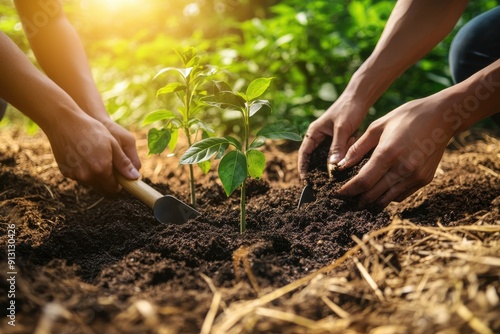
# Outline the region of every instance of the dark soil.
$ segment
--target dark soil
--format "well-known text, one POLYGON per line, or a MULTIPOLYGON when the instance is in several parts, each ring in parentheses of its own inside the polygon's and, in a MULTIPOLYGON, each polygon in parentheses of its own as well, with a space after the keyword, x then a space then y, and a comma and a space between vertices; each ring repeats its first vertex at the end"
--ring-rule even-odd
MULTIPOLYGON (((166 322, 179 333, 198 333, 214 296, 208 283, 226 291, 224 303, 253 298, 291 282, 332 262, 354 245, 352 234, 358 237, 389 224, 395 212, 422 225, 450 224, 466 218, 471 213, 492 208, 491 203, 500 193, 500 179, 485 175, 469 175, 463 169, 451 168, 445 170, 438 187, 432 187, 411 197, 405 205, 391 206, 390 210, 380 211, 372 209, 357 210, 356 200, 345 200, 337 197, 335 191, 354 174, 359 166, 351 170, 337 171, 329 179, 325 164, 328 145, 318 149, 312 159, 313 169, 308 179, 314 186, 317 200, 298 209, 297 205, 302 187, 295 170, 296 146, 271 146, 265 180, 249 182, 247 194, 247 232, 239 234, 239 198, 237 193, 227 199, 213 171, 199 179, 197 186, 201 216, 183 225, 164 225, 157 222, 148 208, 133 197, 123 192, 114 198, 103 198, 91 190, 63 178, 51 160, 49 149, 44 137, 28 138, 19 134, 9 134, 0 146, 0 242, 5 250, 7 225, 15 223, 17 283, 16 298, 16 333, 29 333, 43 325, 41 320, 47 319, 48 305, 63 305, 68 314, 62 312, 50 326, 58 333, 94 332, 99 333, 129 332, 134 333, 146 332, 139 318, 122 319, 117 317, 138 300, 146 300, 158 306, 166 322)), ((155 182, 146 179, 156 190, 187 200, 186 173, 173 161, 168 165, 162 158, 151 158, 162 162, 168 179, 157 176, 155 182)), ((7 258, 5 252, 0 252, 0 301, 7 297, 6 268, 7 258)), ((490 169, 500 172, 498 157, 484 157, 490 169)), ((153 168, 145 164, 144 175, 151 177, 153 168)), ((3 320, 0 332, 13 331, 3 320)))

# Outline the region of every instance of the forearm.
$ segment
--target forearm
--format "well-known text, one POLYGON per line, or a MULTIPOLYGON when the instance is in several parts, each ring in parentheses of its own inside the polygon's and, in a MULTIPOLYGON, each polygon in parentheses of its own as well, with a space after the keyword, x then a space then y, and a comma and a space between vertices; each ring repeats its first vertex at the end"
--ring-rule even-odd
POLYGON ((81 111, 69 95, 43 74, 33 65, 25 55, 5 34, 0 32, 0 74, 0 96, 25 114, 45 130, 49 130, 52 123, 74 116, 76 117, 81 111))
POLYGON ((76 32, 65 17, 61 4, 57 0, 45 1, 45 6, 42 7, 41 2, 19 0, 15 3, 26 31, 31 22, 36 22, 33 18, 41 11, 45 11, 50 19, 46 25, 37 27, 36 31, 27 32, 28 39, 39 64, 50 78, 69 94, 74 101, 88 114, 94 118, 104 122, 109 120, 109 116, 103 104, 99 93, 94 82, 85 52, 76 32))
POLYGON ((453 28, 467 5, 468 0, 399 0, 391 14, 383 33, 373 52, 353 76, 346 90, 346 94, 351 94, 365 101, 367 110, 403 72, 435 47, 453 28))
POLYGON ((500 112, 500 60, 497 61, 458 84, 444 90, 430 97, 431 100, 435 100, 435 103, 441 106, 440 110, 445 127, 452 136, 468 129, 481 120, 500 112))

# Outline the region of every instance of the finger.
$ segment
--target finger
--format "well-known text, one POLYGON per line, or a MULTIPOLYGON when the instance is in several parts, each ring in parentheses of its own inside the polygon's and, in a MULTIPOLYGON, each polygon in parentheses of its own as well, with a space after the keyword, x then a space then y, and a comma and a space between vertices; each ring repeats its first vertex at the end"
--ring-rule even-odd
POLYGON ((416 185, 410 185, 406 182, 402 182, 397 184, 391 188, 376 201, 377 205, 384 209, 388 205, 393 201, 400 202, 407 198, 421 188, 420 186, 416 185))
POLYGON ((390 167, 390 161, 386 160, 383 155, 375 151, 371 158, 368 161, 360 170, 358 174, 345 184, 338 192, 340 196, 352 197, 366 192, 373 188, 376 183, 386 174, 390 167))
POLYGON ((82 184, 90 186, 95 190, 101 193, 108 195, 114 194, 120 190, 120 186, 115 179, 112 170, 112 165, 111 160, 108 160, 109 164, 104 161, 89 161, 85 164, 76 169, 72 178, 82 184))
POLYGON ((359 207, 366 207, 366 205, 373 203, 380 199, 389 191, 395 187, 404 180, 400 175, 389 170, 374 186, 360 196, 359 203, 359 207))
POLYGON ((344 158, 337 164, 345 168, 352 167, 363 159, 366 154, 376 146, 379 142, 380 136, 382 132, 377 129, 369 128, 359 139, 350 146, 344 158))
POLYGON ((332 142, 330 148, 328 162, 329 164, 334 165, 338 163, 345 155, 349 146, 348 147, 348 143, 352 134, 345 130, 345 128, 340 126, 334 126, 333 131, 333 137, 332 142))
POLYGON ((356 138, 353 136, 351 136, 348 141, 347 144, 346 148, 347 147, 348 150, 356 141, 356 138))
POLYGON ((309 169, 309 162, 310 156, 315 149, 319 146, 326 136, 323 132, 316 130, 312 123, 309 128, 299 149, 298 164, 299 172, 301 179, 304 179, 306 174, 309 169))
MULTIPOLYGON (((138 179, 140 176, 140 174, 135 166, 116 141, 113 141, 112 147, 113 153, 113 166, 116 171, 125 177, 132 180, 138 179)), ((112 178, 116 181, 114 177, 112 178)))
POLYGON ((133 137, 131 140, 126 142, 122 144, 122 148, 125 155, 129 158, 136 169, 138 170, 140 169, 142 165, 136 148, 135 140, 133 137))

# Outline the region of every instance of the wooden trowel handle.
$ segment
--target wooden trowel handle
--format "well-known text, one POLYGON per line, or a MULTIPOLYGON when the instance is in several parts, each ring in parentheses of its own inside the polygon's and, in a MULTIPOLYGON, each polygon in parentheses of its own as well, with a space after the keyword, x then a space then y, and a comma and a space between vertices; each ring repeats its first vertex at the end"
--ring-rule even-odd
POLYGON ((130 180, 117 173, 114 173, 119 183, 124 189, 137 198, 153 210, 154 205, 159 198, 163 197, 163 195, 142 181, 140 180, 130 180))

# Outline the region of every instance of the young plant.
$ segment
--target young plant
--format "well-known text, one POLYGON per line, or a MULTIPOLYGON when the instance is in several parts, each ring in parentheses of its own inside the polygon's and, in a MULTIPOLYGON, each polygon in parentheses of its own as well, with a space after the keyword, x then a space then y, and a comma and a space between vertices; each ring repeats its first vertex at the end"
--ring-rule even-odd
MULTIPOLYGON (((207 138, 213 135, 213 131, 206 124, 196 117, 203 109, 206 104, 202 101, 202 97, 207 97, 207 92, 204 88, 205 84, 210 82, 210 78, 214 75, 216 69, 212 66, 200 64, 200 59, 193 47, 177 53, 182 62, 183 67, 165 67, 156 74, 155 79, 160 76, 166 73, 174 73, 179 80, 170 82, 157 91, 157 97, 163 95, 175 95, 180 103, 176 110, 161 109, 152 112, 148 114, 142 124, 147 125, 158 121, 162 121, 162 128, 151 128, 148 133, 148 142, 149 154, 161 154, 167 147, 173 152, 177 145, 179 130, 185 134, 189 147, 195 142, 199 133, 201 132, 201 138, 207 138)), ((195 184, 193 166, 189 164, 190 203, 196 207, 196 201, 195 184)), ((211 161, 200 161, 198 165, 204 173, 208 172, 211 166, 211 161)))
POLYGON ((246 181, 249 177, 260 179, 265 169, 266 160, 264 154, 257 149, 264 145, 264 139, 285 139, 300 141, 301 137, 289 126, 282 123, 266 125, 257 132, 251 142, 250 118, 263 108, 271 108, 268 100, 257 99, 267 90, 273 78, 260 78, 251 82, 245 92, 233 92, 228 84, 224 82, 215 82, 218 93, 203 100, 208 104, 224 109, 231 109, 240 111, 242 116, 242 125, 241 141, 231 136, 207 138, 192 145, 180 159, 180 164, 191 164, 209 161, 214 155, 216 159, 221 159, 218 169, 218 174, 227 196, 231 195, 240 186, 240 234, 246 230, 246 181), (229 146, 234 149, 228 151, 229 146))

